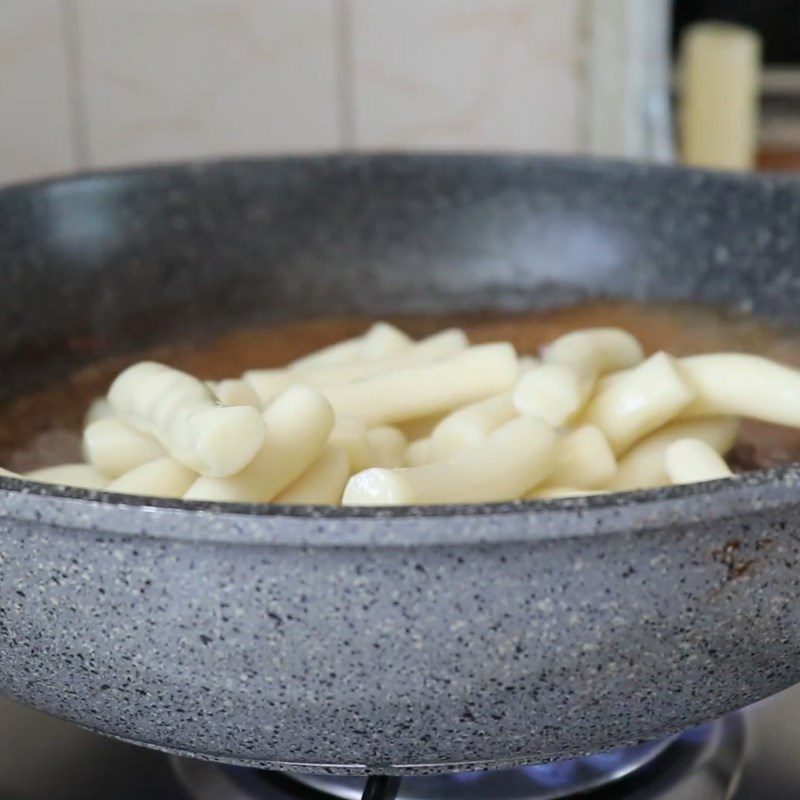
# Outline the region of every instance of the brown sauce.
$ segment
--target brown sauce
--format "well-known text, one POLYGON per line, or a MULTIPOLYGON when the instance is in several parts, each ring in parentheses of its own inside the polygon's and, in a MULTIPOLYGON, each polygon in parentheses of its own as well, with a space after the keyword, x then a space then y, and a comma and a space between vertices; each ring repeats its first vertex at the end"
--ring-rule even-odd
MULTIPOLYGON (((0 405, 0 466, 23 472, 35 468, 79 459, 79 434, 88 404, 95 398, 104 394, 113 377, 128 364, 143 358, 159 360, 208 380, 237 376, 246 369, 280 366, 317 348, 363 332, 372 320, 361 317, 338 317, 233 331, 206 342, 164 346, 126 358, 109 359, 79 370, 50 386, 0 405)), ((756 319, 696 306, 676 305, 645 305, 628 302, 602 302, 525 315, 506 315, 401 317, 390 319, 413 335, 423 336, 453 325, 465 328, 473 342, 510 340, 521 353, 535 354, 539 347, 561 334, 577 328, 602 325, 622 327, 637 336, 649 353, 662 349, 677 355, 719 351, 738 351, 759 354, 800 368, 800 332, 777 329, 756 319)), ((800 431, 747 422, 731 460, 737 468, 748 469, 800 460, 800 431)))

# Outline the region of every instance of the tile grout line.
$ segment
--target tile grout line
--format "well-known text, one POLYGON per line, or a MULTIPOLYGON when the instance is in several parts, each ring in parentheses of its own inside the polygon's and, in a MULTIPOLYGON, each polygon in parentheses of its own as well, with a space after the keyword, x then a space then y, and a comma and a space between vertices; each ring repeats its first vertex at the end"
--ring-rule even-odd
POLYGON ((339 135, 343 149, 352 150, 356 145, 356 133, 354 99, 352 52, 353 38, 351 0, 335 0, 335 36, 337 107, 339 135))
POLYGON ((78 169, 82 170, 91 167, 91 157, 88 133, 86 108, 80 40, 80 30, 78 12, 75 0, 60 0, 62 26, 66 63, 66 81, 73 155, 78 169))
POLYGON ((578 43, 578 55, 575 67, 580 88, 580 96, 578 146, 583 153, 588 152, 592 138, 591 132, 592 84, 592 77, 590 72, 592 29, 592 14, 589 4, 596 0, 588 0, 584 2, 578 0, 579 4, 576 11, 576 32, 578 43))

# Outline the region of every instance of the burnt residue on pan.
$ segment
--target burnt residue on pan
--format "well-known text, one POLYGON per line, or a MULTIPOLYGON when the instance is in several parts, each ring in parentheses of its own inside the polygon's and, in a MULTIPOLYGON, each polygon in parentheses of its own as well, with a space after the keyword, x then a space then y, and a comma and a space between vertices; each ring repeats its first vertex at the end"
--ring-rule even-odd
POLYGON ((721 584, 710 592, 709 599, 713 599, 730 584, 747 576, 750 572, 752 567, 757 563, 758 559, 754 557, 744 557, 742 553, 742 542, 737 539, 731 539, 721 547, 711 551, 711 555, 714 560, 723 566, 726 570, 721 584))

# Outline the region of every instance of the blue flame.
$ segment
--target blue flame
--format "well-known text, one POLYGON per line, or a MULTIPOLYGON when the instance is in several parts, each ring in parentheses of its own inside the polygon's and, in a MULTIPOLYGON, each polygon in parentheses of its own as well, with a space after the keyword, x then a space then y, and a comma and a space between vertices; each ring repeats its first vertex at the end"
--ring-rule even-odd
POLYGON ((451 777, 459 782, 468 783, 473 783, 480 780, 484 776, 485 772, 475 771, 468 771, 466 772, 454 773, 451 777))
POLYGON ((683 733, 680 738, 688 742, 695 743, 699 743, 705 741, 710 735, 713 727, 713 723, 706 723, 688 730, 683 733))
POLYGON ((536 784, 549 788, 566 787, 576 783, 577 774, 581 767, 581 763, 585 759, 575 759, 568 761, 556 762, 524 768, 529 777, 533 779, 536 784))
MULTIPOLYGON (((441 776, 437 779, 474 787, 470 792, 477 792, 477 796, 490 796, 486 793, 494 786, 498 776, 503 775, 506 787, 513 785, 518 787, 527 786, 526 796, 563 796, 586 787, 601 785, 628 774, 654 757, 669 744, 665 740, 630 746, 603 753, 562 761, 533 765, 499 772, 473 771, 441 776)), ((687 733, 694 742, 708 734, 708 726, 702 726, 687 733)))

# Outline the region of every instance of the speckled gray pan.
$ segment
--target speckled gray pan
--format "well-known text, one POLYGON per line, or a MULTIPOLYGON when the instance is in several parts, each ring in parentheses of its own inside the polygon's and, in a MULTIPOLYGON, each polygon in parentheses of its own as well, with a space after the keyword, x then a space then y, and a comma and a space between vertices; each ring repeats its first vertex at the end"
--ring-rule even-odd
MULTIPOLYGON (((222 760, 290 769, 409 773, 544 761, 663 735, 754 701, 800 680, 800 471, 794 467, 705 485, 558 502, 391 510, 318 510, 141 500, 0 481, 0 690, 23 702, 96 730, 156 747, 222 760)), ((800 183, 530 157, 378 157, 248 161, 157 168, 21 186, 0 191, 0 393, 11 394, 81 360, 198 330, 210 314, 222 325, 326 313, 540 308, 595 295, 694 300, 739 307, 796 325, 800 306, 800 183)))

